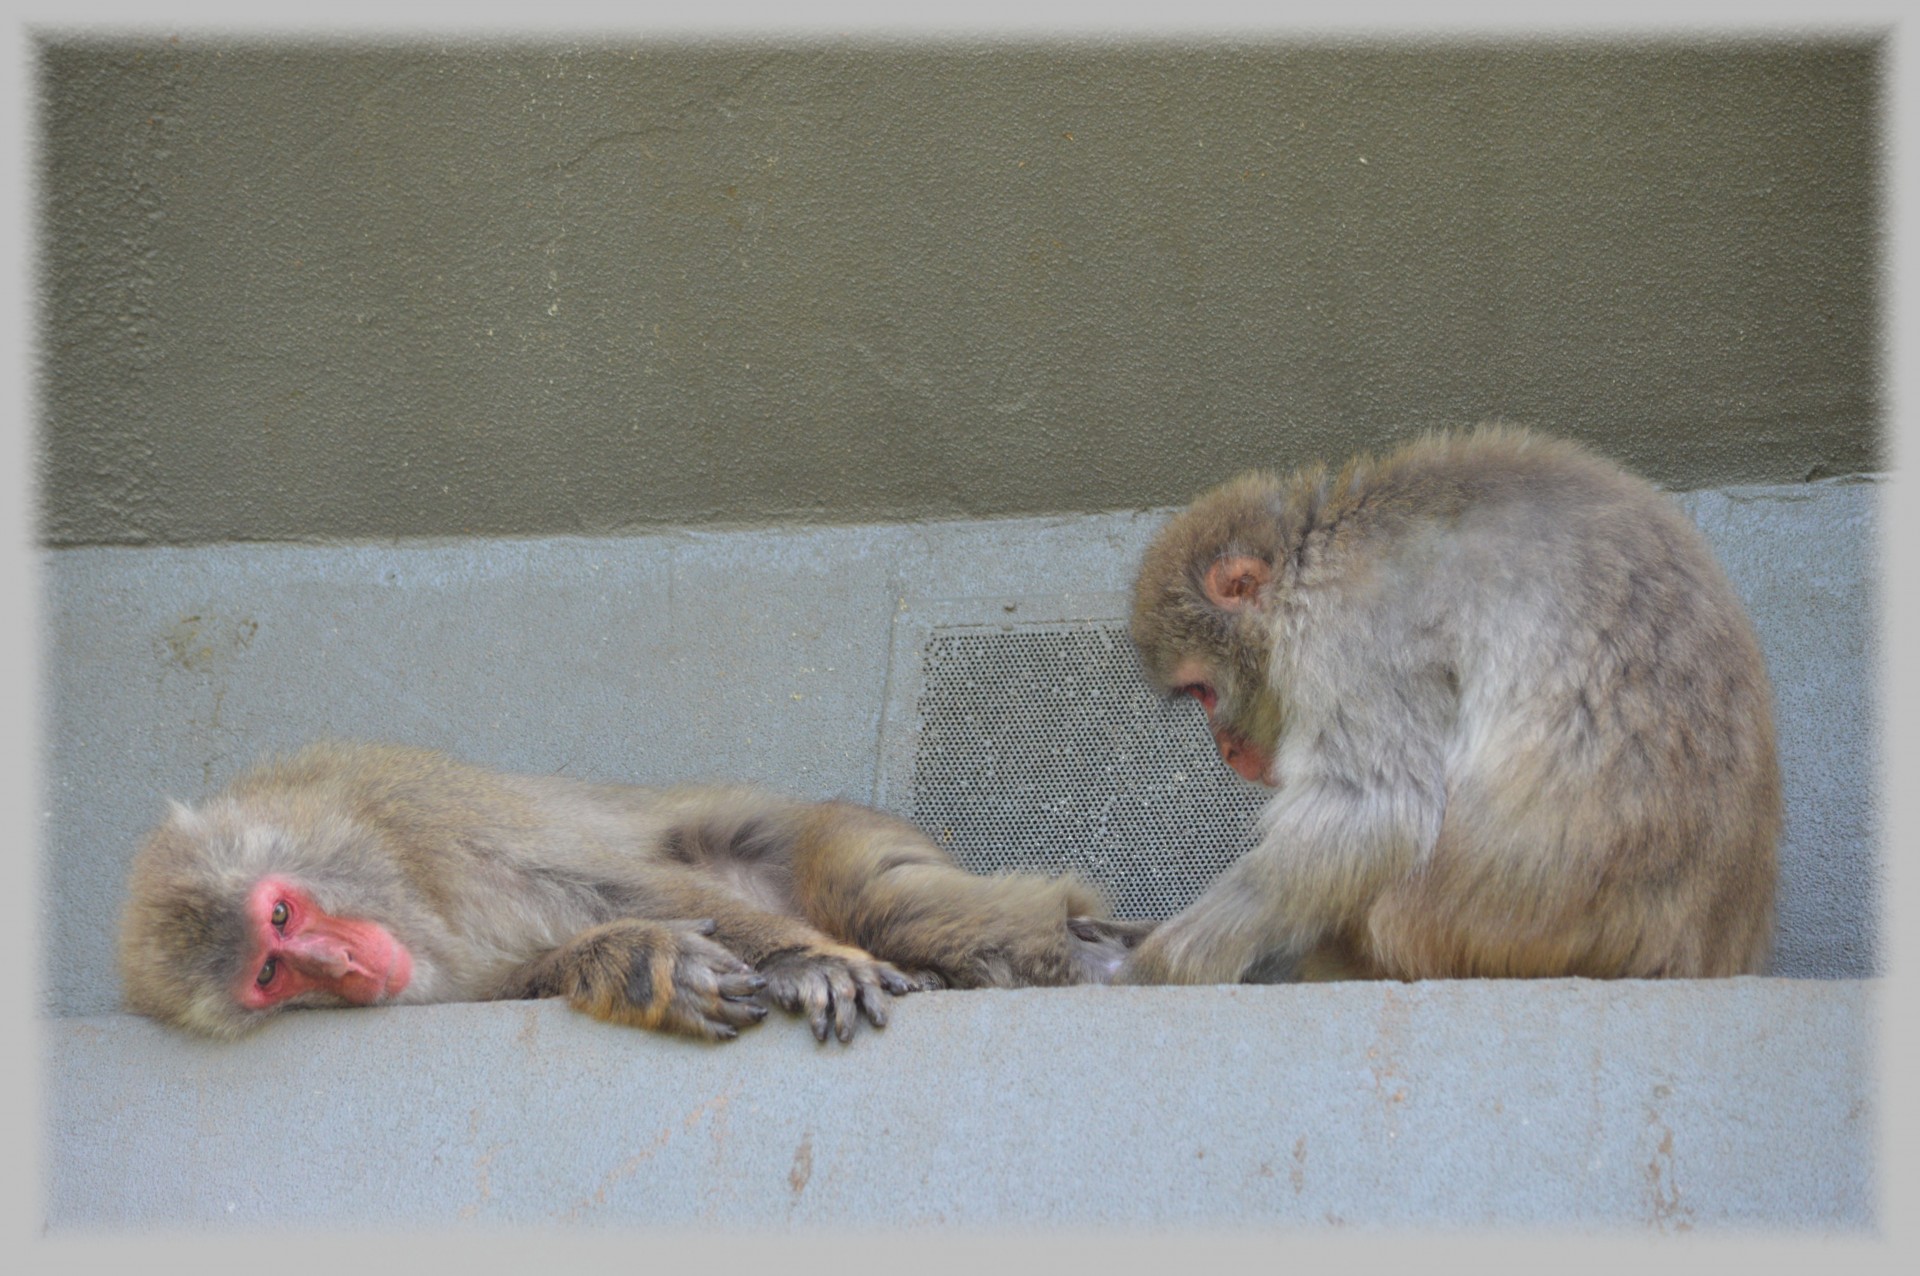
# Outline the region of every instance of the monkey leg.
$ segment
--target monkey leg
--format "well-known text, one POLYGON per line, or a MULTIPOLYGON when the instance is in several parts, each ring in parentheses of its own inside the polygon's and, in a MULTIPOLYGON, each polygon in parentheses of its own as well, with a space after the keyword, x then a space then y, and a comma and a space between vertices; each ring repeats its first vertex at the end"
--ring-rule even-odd
POLYGON ((927 972, 951 987, 1056 985, 1107 981, 1118 968, 1143 924, 1107 921, 1105 903, 1092 889, 1071 878, 1049 879, 1033 875, 977 876, 958 867, 922 832, 888 815, 850 804, 826 803, 807 809, 793 850, 796 903, 811 923, 910 971, 927 972))
POLYGON ((515 971, 505 982, 504 998, 565 997, 571 1006, 601 1020, 716 1040, 733 1039, 740 1028, 759 1022, 768 1011, 753 998, 768 982, 735 954, 710 937, 716 929, 713 921, 672 922, 623 919, 596 926, 515 971))

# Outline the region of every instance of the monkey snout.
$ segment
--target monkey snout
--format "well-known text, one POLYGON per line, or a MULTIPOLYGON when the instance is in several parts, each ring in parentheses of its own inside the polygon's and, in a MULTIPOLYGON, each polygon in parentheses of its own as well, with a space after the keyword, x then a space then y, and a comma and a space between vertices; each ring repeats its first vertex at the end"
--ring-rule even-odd
POLYGON ((1271 768, 1271 759, 1264 752, 1223 733, 1215 737, 1221 756, 1228 766, 1245 779, 1273 787, 1268 775, 1271 768))
POLYGON ((350 974, 364 972, 363 966, 355 961, 352 951, 346 946, 324 938, 314 939, 299 938, 286 941, 284 952, 298 967, 315 976, 327 979, 338 979, 350 974))

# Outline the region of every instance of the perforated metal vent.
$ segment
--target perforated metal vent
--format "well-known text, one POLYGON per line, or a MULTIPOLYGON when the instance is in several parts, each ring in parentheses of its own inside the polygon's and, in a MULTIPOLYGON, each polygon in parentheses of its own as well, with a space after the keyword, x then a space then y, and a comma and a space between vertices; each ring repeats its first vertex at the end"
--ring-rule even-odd
POLYGON ((1146 686, 1122 621, 1109 619, 1032 625, 932 625, 919 633, 912 717, 915 726, 909 802, 894 804, 972 871, 1073 870, 1105 887, 1122 918, 1164 918, 1182 909, 1255 839, 1255 818, 1270 794, 1237 778, 1219 760, 1197 704, 1163 701, 1146 686))

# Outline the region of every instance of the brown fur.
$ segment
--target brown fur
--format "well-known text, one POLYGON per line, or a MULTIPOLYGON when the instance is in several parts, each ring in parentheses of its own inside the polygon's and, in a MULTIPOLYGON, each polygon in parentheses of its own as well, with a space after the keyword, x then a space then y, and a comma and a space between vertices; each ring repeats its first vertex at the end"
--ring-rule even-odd
POLYGON ((1713 976, 1764 971, 1769 947, 1781 812, 1769 683, 1747 616, 1699 532, 1652 486, 1574 444, 1513 429, 1426 437, 1378 461, 1359 457, 1334 475, 1313 466, 1286 478, 1249 474, 1203 496, 1163 530, 1143 558, 1132 625, 1148 676, 1170 691, 1203 666, 1216 690, 1215 730, 1261 749, 1277 791, 1258 844, 1191 907, 1141 943, 1122 975, 1137 982, 1227 982, 1273 952, 1296 960, 1300 977, 1713 976), (1204 581, 1221 559, 1264 562, 1269 579, 1250 606, 1215 605, 1204 581))
MULTIPOLYGON (((207 1034, 234 1037, 271 1012, 244 1010, 229 993, 246 960, 240 902, 269 873, 297 880, 331 913, 379 922, 408 948, 414 969, 400 1002, 560 997, 599 1019, 714 1038, 729 1037, 766 1013, 753 994, 808 1017, 816 1035, 849 1038, 859 1015, 884 1024, 888 997, 921 988, 1064 984, 1110 977, 1132 931, 1097 919, 1105 909, 1096 893, 1072 879, 980 878, 960 870, 927 837, 895 817, 847 803, 804 803, 737 786, 646 788, 490 772, 423 749, 326 743, 255 769, 195 811, 179 807, 136 855, 122 928, 121 971, 130 1008, 207 1034)), ((311 993, 289 1004, 342 1004, 328 993, 311 993)))

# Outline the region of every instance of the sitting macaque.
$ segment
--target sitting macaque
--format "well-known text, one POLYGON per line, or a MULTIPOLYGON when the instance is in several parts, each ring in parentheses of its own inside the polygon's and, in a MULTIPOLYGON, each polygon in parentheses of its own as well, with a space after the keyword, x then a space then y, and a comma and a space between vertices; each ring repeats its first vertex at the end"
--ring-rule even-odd
POLYGON ((1699 531, 1652 486, 1572 443, 1499 427, 1423 438, 1380 460, 1241 477, 1203 496, 1160 533, 1143 558, 1131 628, 1151 682, 1202 703, 1224 760, 1242 776, 1275 787, 1258 843, 1189 907, 1138 944, 1119 982, 1233 982, 1255 968, 1301 978, 1530 976, 1693 977, 1763 972, 1769 952, 1781 808, 1768 677, 1747 616, 1699 531))
POLYGON ((967 874, 910 824, 857 804, 790 800, 743 787, 643 787, 499 773, 420 749, 325 743, 253 770, 197 809, 177 805, 134 858, 119 957, 128 1007, 197 1032, 231 1039, 282 1008, 560 997, 601 1020, 727 1040, 767 1015, 767 1002, 808 1017, 814 1036, 850 1040, 859 1016, 884 1026, 889 997, 931 987, 1057 985, 1110 979, 1136 930, 1103 920, 1103 901, 1075 880, 967 874))

